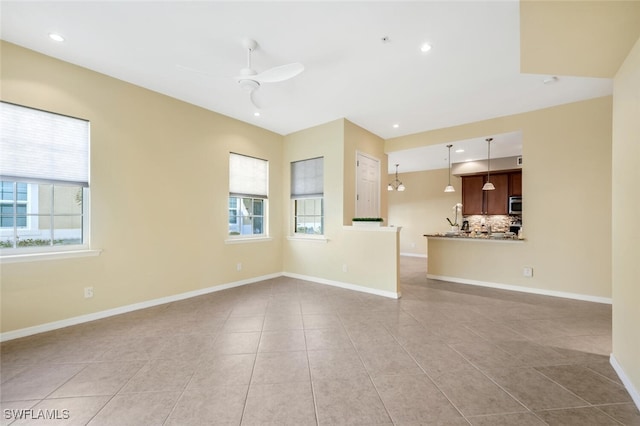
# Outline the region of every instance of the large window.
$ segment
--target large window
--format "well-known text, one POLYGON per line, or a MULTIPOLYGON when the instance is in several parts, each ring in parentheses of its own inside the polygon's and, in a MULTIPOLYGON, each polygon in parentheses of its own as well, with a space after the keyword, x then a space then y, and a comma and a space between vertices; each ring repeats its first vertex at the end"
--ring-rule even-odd
POLYGON ((303 234, 320 235, 324 234, 323 171, 323 157, 293 162, 291 164, 291 198, 293 203, 294 217, 293 229, 295 234, 303 234))
POLYGON ((229 235, 245 237, 256 236, 264 236, 268 234, 266 227, 267 223, 268 181, 268 161, 238 154, 230 153, 229 172, 228 231, 229 235))
POLYGON ((87 121, 7 103, 0 102, 0 125, 2 129, 0 165, 0 248, 4 254, 27 249, 34 251, 60 249, 62 245, 70 249, 88 245, 88 197, 89 125, 87 121))

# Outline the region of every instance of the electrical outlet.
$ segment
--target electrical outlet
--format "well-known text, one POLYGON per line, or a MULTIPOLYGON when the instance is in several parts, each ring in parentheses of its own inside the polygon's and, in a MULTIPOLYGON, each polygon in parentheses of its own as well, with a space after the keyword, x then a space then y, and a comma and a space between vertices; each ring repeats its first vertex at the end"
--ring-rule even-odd
POLYGON ((531 267, 524 267, 523 270, 523 276, 529 278, 533 277, 533 268, 531 267))
POLYGON ((343 272, 348 272, 348 268, 347 264, 343 264, 342 269, 343 272))
POLYGON ((84 290, 84 298, 92 298, 94 295, 93 291, 93 287, 85 287, 84 290))
POLYGON ((237 271, 241 271, 242 269, 242 263, 240 262, 238 262, 236 266, 237 271))

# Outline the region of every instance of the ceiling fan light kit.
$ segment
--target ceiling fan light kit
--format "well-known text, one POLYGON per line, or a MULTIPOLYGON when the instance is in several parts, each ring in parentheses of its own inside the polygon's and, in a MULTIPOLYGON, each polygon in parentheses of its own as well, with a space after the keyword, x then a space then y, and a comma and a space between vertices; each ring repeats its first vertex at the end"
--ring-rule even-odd
POLYGON ((247 67, 240 70, 240 75, 235 78, 240 87, 250 93, 250 99, 252 103, 256 108, 260 108, 256 101, 254 94, 260 87, 262 83, 274 83, 288 80, 298 75, 304 70, 304 66, 300 63, 291 63, 271 68, 259 73, 252 68, 251 55, 253 51, 257 49, 258 43, 252 39, 244 39, 242 44, 247 50, 247 67))
POLYGON ((239 80, 238 82, 241 88, 245 90, 252 91, 257 89, 260 87, 260 83, 256 81, 248 79, 242 79, 244 80, 239 80))

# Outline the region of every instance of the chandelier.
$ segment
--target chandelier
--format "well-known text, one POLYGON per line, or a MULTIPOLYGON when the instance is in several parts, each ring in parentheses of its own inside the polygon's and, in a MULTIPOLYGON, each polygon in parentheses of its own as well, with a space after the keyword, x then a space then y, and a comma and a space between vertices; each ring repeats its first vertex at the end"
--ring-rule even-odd
POLYGON ((395 164, 396 169, 395 174, 395 180, 388 184, 388 188, 387 186, 388 191, 392 191, 396 190, 401 192, 405 191, 405 187, 402 183, 398 178, 398 168, 399 164, 395 164))

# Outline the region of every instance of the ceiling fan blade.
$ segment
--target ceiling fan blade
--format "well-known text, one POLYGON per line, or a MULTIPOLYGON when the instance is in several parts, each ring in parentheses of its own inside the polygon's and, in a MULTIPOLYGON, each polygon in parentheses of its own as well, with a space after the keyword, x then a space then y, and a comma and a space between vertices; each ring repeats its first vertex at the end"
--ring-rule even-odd
POLYGON ((304 70, 304 66, 300 63, 293 63, 284 65, 268 69, 256 75, 252 76, 252 79, 257 81, 261 83, 268 83, 279 82, 287 80, 294 77, 299 74, 304 70))
POLYGON ((255 89, 250 91, 249 95, 251 103, 252 103, 255 108, 260 109, 262 108, 262 103, 260 99, 260 96, 257 95, 257 89, 255 89))

